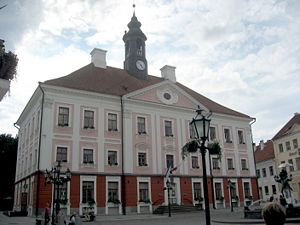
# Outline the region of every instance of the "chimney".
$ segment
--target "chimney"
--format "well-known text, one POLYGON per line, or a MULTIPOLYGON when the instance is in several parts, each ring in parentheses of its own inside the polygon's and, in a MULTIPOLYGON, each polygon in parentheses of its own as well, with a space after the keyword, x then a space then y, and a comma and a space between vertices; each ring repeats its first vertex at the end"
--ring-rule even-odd
POLYGON ((260 146, 260 150, 263 150, 264 148, 264 141, 262 140, 261 139, 259 144, 260 146))
POLYGON ((162 78, 164 78, 173 82, 176 83, 176 79, 175 72, 176 67, 166 65, 159 70, 161 70, 161 74, 162 78))
POLYGON ((91 51, 90 55, 91 53, 91 61, 94 65, 95 67, 106 68, 106 52, 108 51, 100 49, 96 48, 95 48, 91 51))

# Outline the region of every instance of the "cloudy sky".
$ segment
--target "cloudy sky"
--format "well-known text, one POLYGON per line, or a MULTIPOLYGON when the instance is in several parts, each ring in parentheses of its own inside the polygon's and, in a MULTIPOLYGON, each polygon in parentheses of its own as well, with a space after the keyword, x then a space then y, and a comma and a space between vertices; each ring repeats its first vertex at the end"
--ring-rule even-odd
POLYGON ((300 1, 296 0, 279 1, 275 0, 134 0, 0 0, 0 6, 8 4, 0 12, 0 38, 5 40, 6 51, 11 50, 19 56, 18 79, 12 82, 10 93, 0 103, 0 133, 17 134, 17 129, 13 126, 40 81, 51 79, 66 75, 90 62, 90 51, 95 47, 107 50, 107 62, 109 66, 123 68, 124 46, 122 38, 133 13, 132 2, 136 3, 136 14, 148 39, 146 43, 149 74, 160 76, 160 68, 167 64, 176 67, 177 80, 187 86, 221 104, 246 114, 257 119, 253 126, 254 141, 271 139, 278 131, 296 113, 300 111, 300 1))

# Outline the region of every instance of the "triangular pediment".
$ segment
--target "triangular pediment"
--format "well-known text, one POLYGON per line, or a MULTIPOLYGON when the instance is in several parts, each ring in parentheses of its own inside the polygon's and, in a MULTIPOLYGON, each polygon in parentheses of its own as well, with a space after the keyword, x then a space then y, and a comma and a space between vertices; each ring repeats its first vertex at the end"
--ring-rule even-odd
MULTIPOLYGON (((128 94, 125 98, 137 100, 145 102, 149 102, 154 103, 166 105, 186 108, 193 109, 197 108, 197 106, 200 103, 174 83, 168 80, 156 84, 145 88, 144 88, 128 94)), ((203 108, 205 108, 204 105, 203 108)))

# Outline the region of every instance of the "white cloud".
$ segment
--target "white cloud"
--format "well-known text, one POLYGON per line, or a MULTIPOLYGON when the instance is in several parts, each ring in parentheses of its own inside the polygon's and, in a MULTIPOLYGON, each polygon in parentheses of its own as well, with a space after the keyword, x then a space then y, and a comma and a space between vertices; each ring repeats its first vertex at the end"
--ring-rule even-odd
MULTIPOLYGON (((166 64, 176 66, 177 81, 226 106, 257 118, 257 122, 253 125, 254 141, 272 138, 281 126, 299 109, 300 105, 297 100, 300 96, 300 76, 300 38, 300 6, 299 1, 285 1, 269 0, 263 1, 221 0, 217 1, 203 0, 198 1, 178 0, 165 1, 155 0, 151 1, 137 0, 136 14, 142 25, 142 29, 148 38, 146 43, 149 74, 160 76, 159 69, 166 64)), ((128 1, 106 0, 97 1, 67 0, 22 1, 14 0, 9 11, 1 10, 0 19, 4 25, 4 36, 6 47, 13 46, 15 51, 20 59, 18 80, 12 83, 11 94, 0 103, 0 133, 17 133, 13 125, 39 82, 66 75, 91 61, 89 54, 93 47, 98 47, 108 50, 107 59, 109 66, 123 67, 124 45, 122 38, 133 12, 132 5, 128 1)))

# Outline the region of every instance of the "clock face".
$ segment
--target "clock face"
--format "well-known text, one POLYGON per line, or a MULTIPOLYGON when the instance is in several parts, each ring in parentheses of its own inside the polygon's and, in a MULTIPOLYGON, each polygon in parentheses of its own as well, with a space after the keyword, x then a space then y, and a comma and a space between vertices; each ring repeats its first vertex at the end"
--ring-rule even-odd
POLYGON ((146 66, 145 67, 145 63, 141 60, 137 60, 136 63, 136 65, 137 69, 142 70, 144 70, 146 66))

